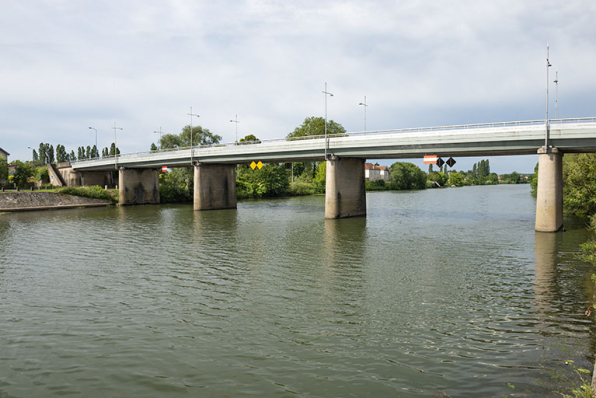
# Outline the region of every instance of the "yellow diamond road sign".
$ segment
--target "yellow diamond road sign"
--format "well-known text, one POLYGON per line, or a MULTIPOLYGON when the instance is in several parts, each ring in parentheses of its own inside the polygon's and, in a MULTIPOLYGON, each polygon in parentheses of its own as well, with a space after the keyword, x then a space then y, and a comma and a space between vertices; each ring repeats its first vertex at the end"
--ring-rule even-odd
POLYGON ((255 162, 253 161, 250 165, 250 167, 254 170, 256 166, 257 166, 255 162))
POLYGON ((260 170, 263 166, 263 164, 260 160, 257 164, 257 166, 260 170))

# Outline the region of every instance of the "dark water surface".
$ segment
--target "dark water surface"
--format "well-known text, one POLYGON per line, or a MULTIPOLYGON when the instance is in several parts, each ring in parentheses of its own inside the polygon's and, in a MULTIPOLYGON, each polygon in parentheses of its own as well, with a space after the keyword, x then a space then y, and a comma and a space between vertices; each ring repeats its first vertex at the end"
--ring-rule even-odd
POLYGON ((501 397, 508 394, 523 397, 557 396, 562 378, 572 373, 565 359, 588 368, 594 343, 592 320, 583 315, 588 299, 590 267, 574 259, 579 244, 589 237, 584 229, 570 226, 565 234, 535 234, 534 229, 535 202, 527 185, 462 188, 401 193, 385 192, 368 194, 368 217, 325 221, 323 196, 239 203, 238 210, 194 212, 191 205, 66 210, 0 215, 0 398, 71 396, 98 397, 291 397, 501 397))

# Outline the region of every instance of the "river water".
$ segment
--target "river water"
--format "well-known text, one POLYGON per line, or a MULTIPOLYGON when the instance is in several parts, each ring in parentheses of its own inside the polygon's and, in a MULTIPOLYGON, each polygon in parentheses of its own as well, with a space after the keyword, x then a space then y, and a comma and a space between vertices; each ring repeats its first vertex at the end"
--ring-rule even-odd
POLYGON ((592 320, 583 314, 589 299, 589 266, 574 259, 578 246, 590 236, 580 225, 569 225, 565 234, 537 234, 533 231, 535 204, 527 185, 473 187, 425 191, 368 193, 368 217, 325 221, 323 196, 240 202, 237 210, 194 212, 191 205, 142 206, 67 210, 0 215, 0 398, 72 396, 97 397, 292 397, 501 397, 507 394, 520 397, 556 396, 575 366, 589 367, 594 344, 592 320))

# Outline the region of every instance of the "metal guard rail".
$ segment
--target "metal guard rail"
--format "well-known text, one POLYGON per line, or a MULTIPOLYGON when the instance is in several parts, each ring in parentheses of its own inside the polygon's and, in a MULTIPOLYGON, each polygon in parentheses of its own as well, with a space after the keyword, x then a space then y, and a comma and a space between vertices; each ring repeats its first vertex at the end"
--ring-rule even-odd
MULTIPOLYGON (((444 131, 474 129, 484 128, 507 127, 538 125, 544 125, 546 120, 540 120, 520 121, 456 125, 397 129, 354 132, 335 134, 328 134, 328 138, 356 136, 379 134, 392 134, 401 133, 424 132, 444 131)), ((324 135, 315 135, 309 136, 272 139, 261 139, 257 141, 248 141, 233 143, 214 144, 202 145, 195 145, 193 149, 199 149, 223 147, 229 147, 286 142, 319 139, 324 139, 324 135)), ((192 147, 178 147, 160 150, 139 152, 116 155, 111 155, 100 158, 78 160, 73 164, 107 159, 137 157, 158 153, 165 153, 184 150, 190 150, 192 147)), ((549 119, 549 124, 586 123, 596 123, 596 117, 582 118, 549 119)))

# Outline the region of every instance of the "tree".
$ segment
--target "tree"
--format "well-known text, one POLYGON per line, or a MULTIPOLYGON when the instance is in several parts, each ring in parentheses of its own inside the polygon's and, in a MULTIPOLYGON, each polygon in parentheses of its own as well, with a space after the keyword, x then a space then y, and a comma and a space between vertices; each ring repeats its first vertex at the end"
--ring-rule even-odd
POLYGON ((19 187, 26 187, 28 183, 28 179, 34 176, 34 170, 28 163, 24 163, 20 161, 16 161, 17 166, 16 166, 14 175, 13 176, 13 182, 19 187))
MULTIPOLYGON (((311 136, 321 136, 325 134, 325 119, 321 117, 316 117, 307 117, 302 124, 291 133, 287 134, 287 138, 291 138, 311 136)), ((346 130, 341 124, 337 123, 332 120, 327 120, 327 135, 345 134, 346 130)))
POLYGON ((0 156, 0 184, 5 184, 8 179, 8 165, 7 158, 2 156, 0 156))
POLYGON ((401 190, 422 189, 426 188, 426 174, 417 166, 412 163, 406 162, 396 162, 391 167, 391 176, 390 189, 401 190))
POLYGON ((463 175, 459 172, 453 171, 449 173, 449 180, 448 184, 451 186, 462 187, 465 183, 465 181, 463 175))
POLYGON ((38 162, 39 161, 39 157, 38 154, 34 148, 32 151, 32 159, 34 162, 38 162))
POLYGON ((254 135, 252 134, 248 135, 247 135, 239 140, 240 143, 249 144, 258 144, 262 142, 254 135))
POLYGON ((47 156, 47 163, 54 163, 55 161, 55 154, 53 145, 46 144, 46 146, 49 146, 46 148, 47 156))
POLYGON ((73 151, 72 149, 69 156, 69 160, 72 161, 76 161, 77 159, 75 155, 74 149, 73 151))
POLYGON ((114 156, 118 154, 120 154, 120 152, 119 148, 116 147, 115 143, 112 143, 110 147, 109 154, 109 156, 114 156))
POLYGON ((442 187, 446 184, 448 180, 448 176, 442 172, 438 171, 439 172, 432 172, 428 174, 428 181, 436 182, 438 185, 442 187))
POLYGON ((282 196, 288 191, 289 185, 288 172, 282 165, 276 164, 266 164, 259 170, 258 168, 254 170, 247 168, 239 175, 239 181, 237 181, 237 193, 239 198, 248 197, 269 197, 282 196))
POLYGON ((596 154, 590 153, 583 154, 566 154, 563 158, 563 192, 564 212, 569 215, 580 217, 588 217, 596 214, 596 154))
POLYGON ((318 193, 325 193, 326 183, 326 166, 327 162, 319 162, 317 170, 315 176, 313 179, 313 183, 315 186, 315 192, 318 193))
POLYGON ((156 145, 154 144, 156 143, 152 143, 150 147, 150 151, 153 152, 157 151, 158 149, 156 145))
POLYGON ((46 148, 45 144, 41 143, 39 145, 39 161, 41 164, 45 164, 47 163, 47 159, 46 148))

